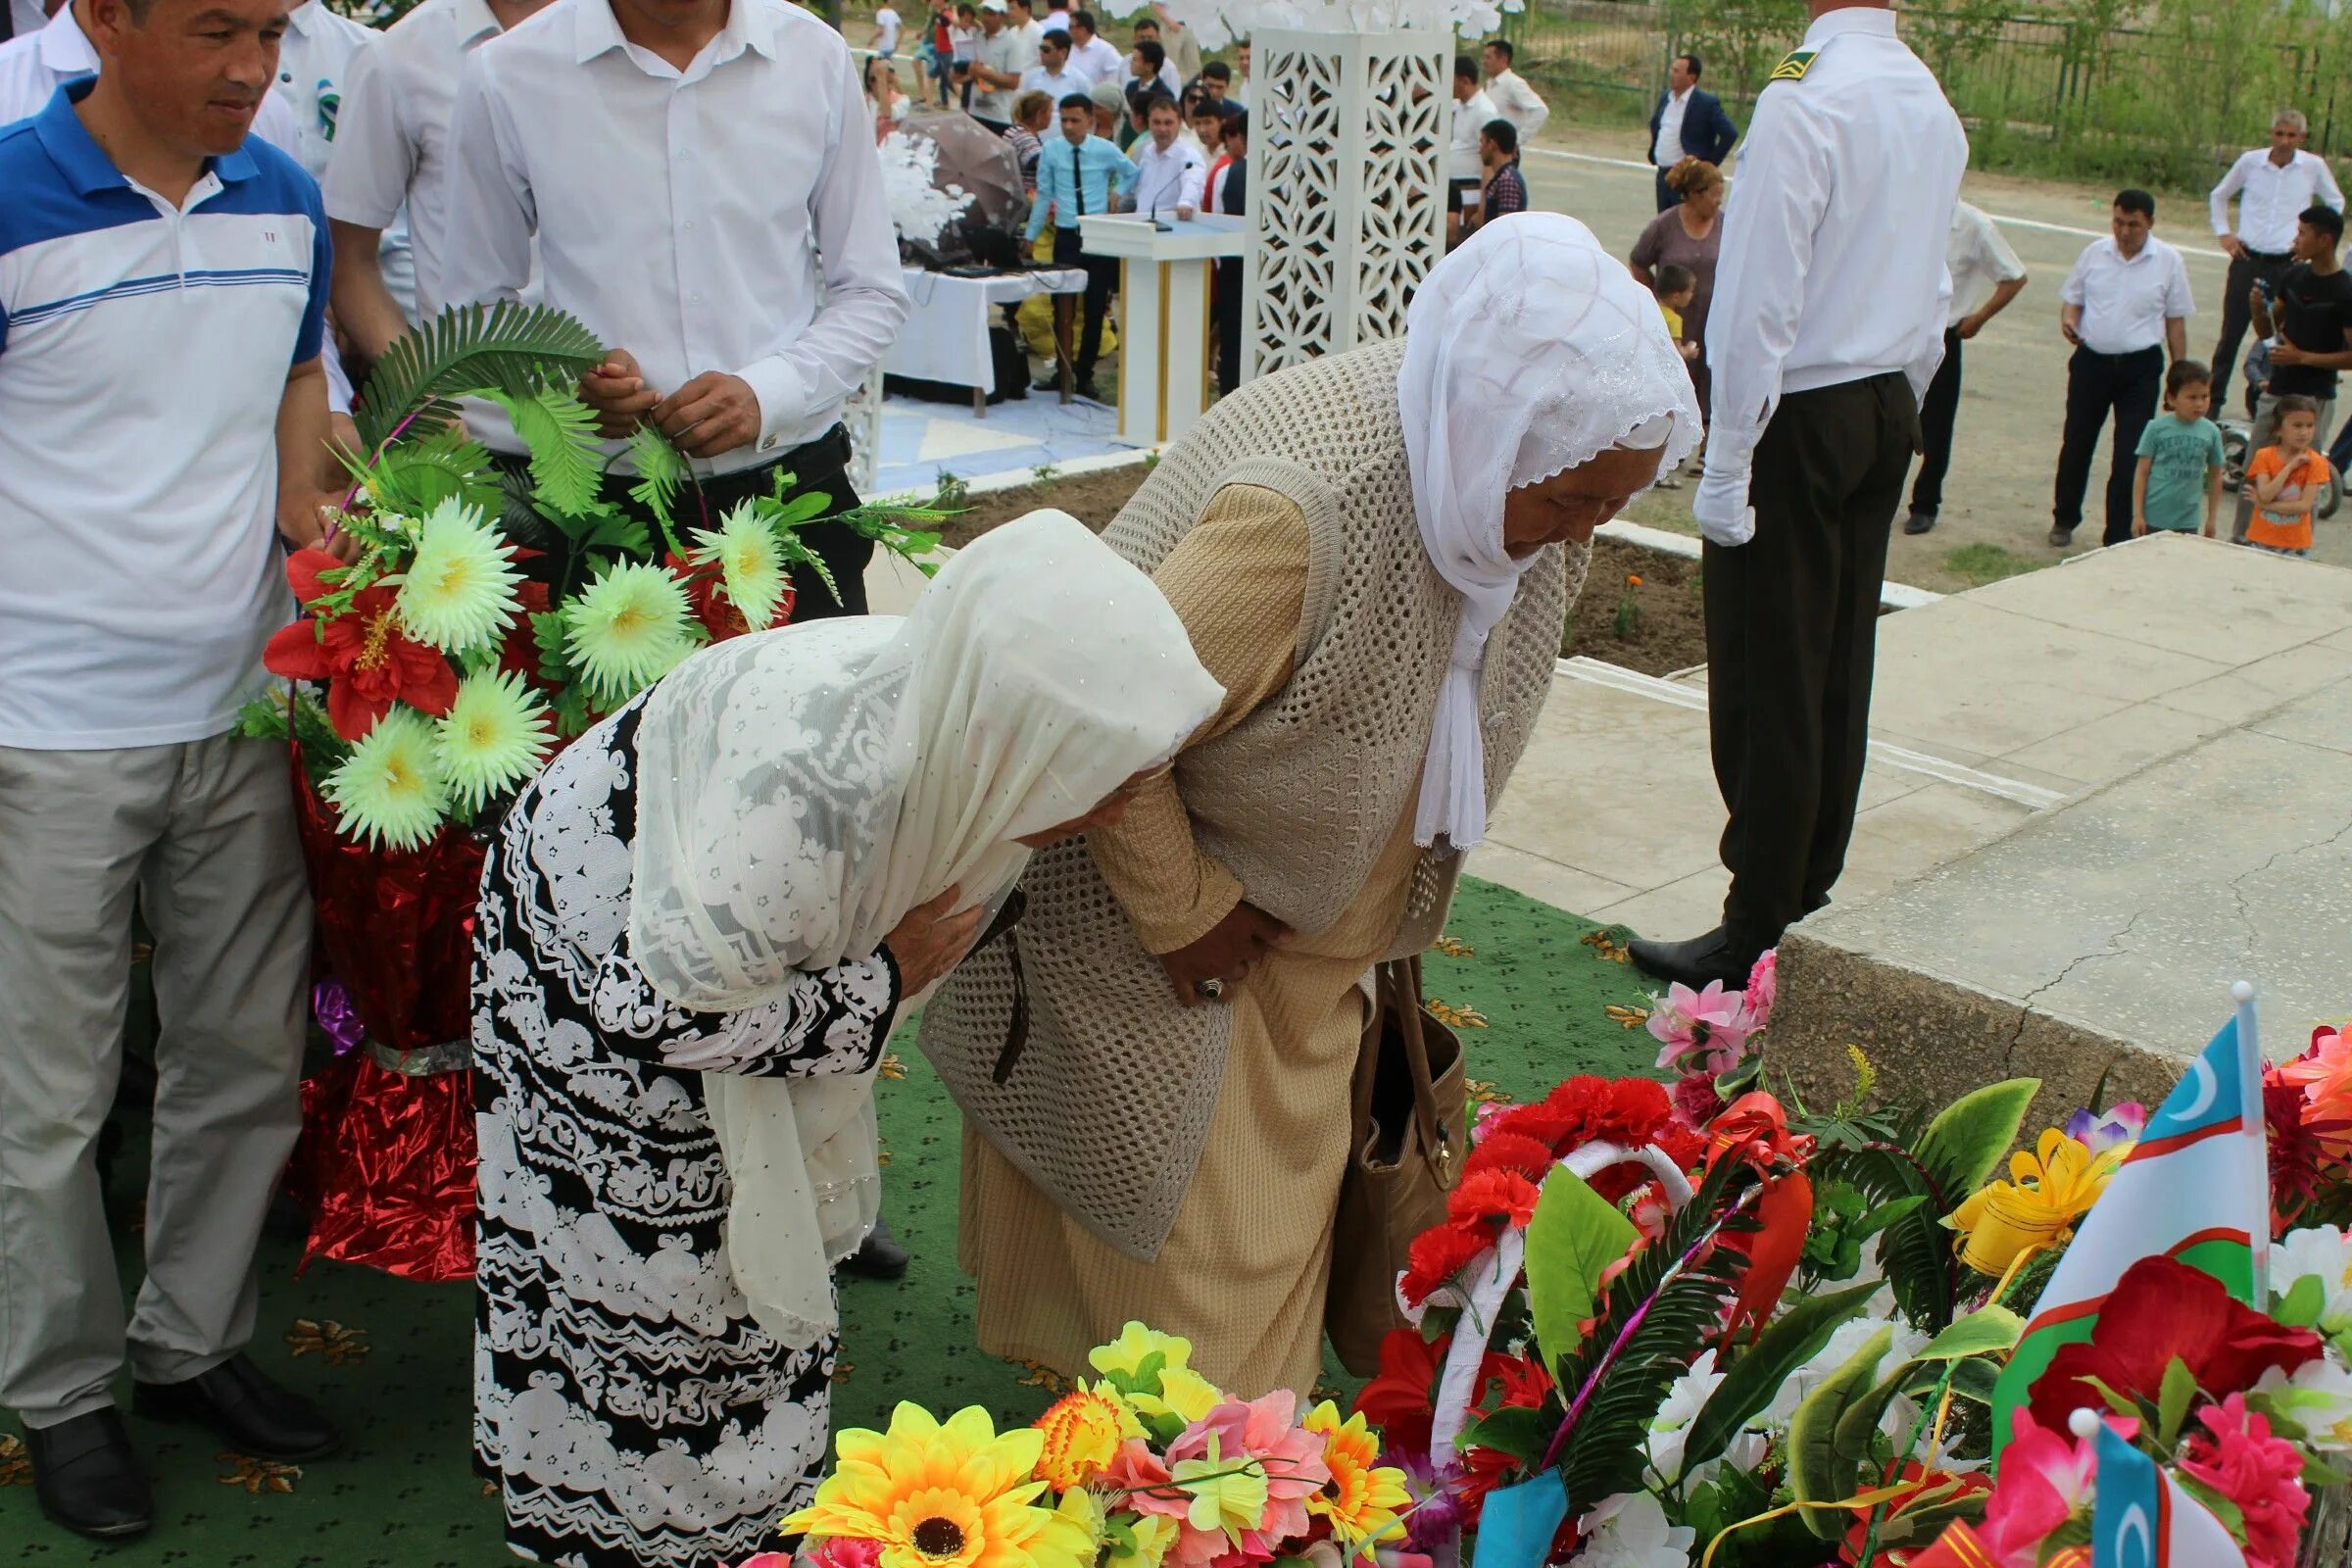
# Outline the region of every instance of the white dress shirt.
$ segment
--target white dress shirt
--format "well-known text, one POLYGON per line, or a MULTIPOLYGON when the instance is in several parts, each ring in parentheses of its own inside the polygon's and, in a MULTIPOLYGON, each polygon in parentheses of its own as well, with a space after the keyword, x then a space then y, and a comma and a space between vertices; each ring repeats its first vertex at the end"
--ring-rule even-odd
POLYGON ((2163 240, 2150 236, 2135 257, 2124 258, 2112 237, 2103 237, 2085 247, 2062 288, 2061 302, 2082 308, 2077 333, 2084 347, 2103 355, 2139 353, 2164 344, 2166 321, 2193 315, 2193 302, 2184 264, 2179 252, 2163 240))
POLYGON ((1722 225, 1721 250, 1705 334, 1714 382, 1705 476, 1692 508, 1708 536, 1721 544, 1742 544, 1754 531, 1746 495, 1754 448, 1782 396, 1899 370, 1922 398, 1940 360, 1951 285, 1944 259, 1968 149, 1964 130, 1934 75, 1896 37, 1894 13, 1877 8, 1840 8, 1812 22, 1801 48, 1816 52, 1801 79, 1772 81, 1759 96, 1722 225))
POLYGON ((1024 70, 1037 65, 1040 59, 1042 40, 1047 30, 1045 24, 1033 17, 1031 21, 1005 29, 1016 34, 1022 41, 1025 54, 1024 70))
MULTIPOLYGON (((1548 107, 1526 80, 1514 71, 1507 70, 1488 78, 1482 87, 1502 117, 1512 122, 1519 133, 1523 146, 1540 131, 1548 119, 1548 107)), ((1679 137, 1679 113, 1677 131, 1679 137)))
POLYGON ((1670 91, 1662 108, 1659 128, 1651 150, 1651 161, 1656 167, 1671 170, 1686 156, 1682 139, 1682 128, 1690 93, 1695 88, 1687 88, 1679 94, 1670 91))
MULTIPOLYGON (((283 95, 294 119, 297 140, 291 151, 317 180, 325 181, 340 122, 341 104, 355 55, 373 49, 383 35, 325 7, 320 0, 306 0, 292 11, 280 45, 278 74, 273 93, 283 95)), ((380 257, 386 286, 411 320, 416 318, 414 258, 406 215, 401 213, 383 226, 380 257)))
POLYGON ((751 385, 760 405, 760 437, 696 467, 714 474, 752 466, 824 433, 887 350, 907 311, 896 241, 857 70, 839 33, 787 0, 734 0, 726 26, 681 71, 625 39, 607 0, 561 0, 470 55, 457 104, 449 238, 439 285, 446 304, 516 298, 530 275, 535 232, 547 302, 579 318, 606 345, 633 353, 649 386, 668 395, 701 372, 731 372, 751 385))
POLYGON ((1955 204, 1946 252, 1946 264, 1952 279, 1952 295, 1946 325, 1954 328, 1984 306, 2000 284, 2026 276, 2027 269, 1991 219, 1981 210, 1964 201, 1955 204))
POLYGON ((2241 155, 2211 193, 2209 203, 2213 231, 2218 237, 2232 234, 2228 206, 2232 195, 2238 199, 2236 237, 2250 250, 2272 256, 2285 256, 2291 249, 2300 213, 2319 203, 2342 211, 2345 199, 2325 158, 2299 148, 2284 168, 2272 162, 2268 149, 2255 149, 2241 155))
POLYGON ((1044 91, 1052 97, 1057 113, 1062 99, 1071 95, 1086 96, 1093 83, 1082 74, 1066 68, 1061 73, 1049 73, 1041 64, 1024 71, 1020 92, 1044 91))
POLYGON ((1451 130, 1447 169, 1447 177, 1454 180, 1481 179, 1484 172, 1480 152, 1480 141, 1485 125, 1501 117, 1494 102, 1482 91, 1475 91, 1468 100, 1456 100, 1452 105, 1451 130))
POLYGON ((467 54, 503 30, 485 0, 425 0, 383 34, 375 47, 357 52, 347 69, 332 159, 322 185, 329 219, 369 228, 386 229, 407 207, 414 255, 416 313, 422 319, 440 308, 438 282, 449 230, 451 125, 457 90, 467 54))
POLYGON ((1206 170, 1198 150, 1181 139, 1172 140, 1163 152, 1152 137, 1145 136, 1132 146, 1129 154, 1138 172, 1133 187, 1133 210, 1140 215, 1172 215, 1183 206, 1200 212, 1206 170))
POLYGON ((1106 39, 1097 35, 1081 46, 1074 42, 1067 69, 1086 77, 1090 85, 1102 81, 1118 82, 1124 74, 1127 57, 1106 39))

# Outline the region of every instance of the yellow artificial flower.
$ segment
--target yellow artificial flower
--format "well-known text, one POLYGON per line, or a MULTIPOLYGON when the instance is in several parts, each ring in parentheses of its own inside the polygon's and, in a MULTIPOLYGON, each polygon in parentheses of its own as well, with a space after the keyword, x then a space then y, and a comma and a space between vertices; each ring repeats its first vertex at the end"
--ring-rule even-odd
POLYGON ((1126 1436, 1143 1436, 1135 1417, 1113 1395, 1081 1385, 1050 1407, 1034 1425, 1044 1436, 1044 1447, 1035 1474, 1057 1493, 1083 1487, 1113 1459, 1126 1436))
POLYGON ((1040 1560, 1091 1565, 1096 1563, 1103 1538, 1105 1515, 1102 1500, 1082 1485, 1063 1492, 1057 1508, 1052 1513, 1046 1534, 1032 1552, 1040 1560))
POLYGON ((1046 1439, 1034 1427, 997 1435, 987 1412, 976 1406, 963 1409, 944 1423, 911 1403, 898 1405, 887 1433, 846 1429, 837 1439, 838 1467, 819 1487, 811 1503, 780 1523, 781 1532, 880 1542, 879 1568, 1082 1568, 1092 1561, 1093 1549, 1073 1550, 1075 1532, 1035 1501, 1047 1489, 1032 1477, 1046 1439))
POLYGON ((2071 1239, 2074 1224, 2090 1209, 2131 1150, 2129 1144, 2092 1155, 2084 1146, 2056 1128, 2044 1129, 2034 1152, 2012 1153, 2009 1180, 1992 1182, 1963 1201, 1948 1222, 1963 1235, 1961 1261, 1979 1273, 1996 1278, 2004 1274, 2026 1249, 2046 1249, 2071 1239))
POLYGON ((1230 1461, 1222 1454, 1219 1435, 1213 1429, 1207 1436, 1204 1454, 1173 1462, 1170 1468, 1173 1487, 1189 1494, 1187 1521, 1196 1532, 1219 1532, 1238 1547, 1245 1533, 1257 1529, 1266 1516, 1270 1498, 1269 1480, 1263 1463, 1246 1454, 1230 1461))
POLYGON ((1140 1418, 1148 1422, 1168 1417, 1188 1426, 1203 1417, 1225 1397, 1219 1389, 1190 1368, 1191 1341, 1155 1331, 1139 1322, 1129 1321, 1117 1339, 1089 1352, 1089 1360, 1140 1418), (1156 1356, 1159 1364, 1155 1376, 1146 1376, 1146 1366, 1156 1356))
POLYGON ((1103 1568, 1160 1568, 1181 1532, 1180 1520, 1168 1515, 1130 1515, 1123 1520, 1127 1533, 1126 1541, 1114 1537, 1103 1568))
POLYGON ((1119 1375, 1132 1379, 1141 1377, 1144 1362, 1155 1352, 1162 1357, 1161 1371, 1188 1368, 1193 1348, 1189 1340, 1157 1332, 1137 1321, 1129 1321, 1117 1339, 1089 1352, 1089 1361, 1098 1372, 1106 1376, 1119 1375))
POLYGON ((1129 1397, 1138 1414, 1148 1419, 1163 1415, 1172 1416, 1187 1426, 1203 1419, 1215 1406, 1224 1401, 1224 1396, 1215 1386, 1188 1367, 1162 1373, 1158 1395, 1137 1394, 1129 1397))
POLYGON ((1401 1469, 1376 1466, 1381 1442, 1360 1413, 1342 1419, 1334 1402, 1326 1400, 1310 1411, 1301 1425, 1325 1440, 1324 1457, 1332 1478, 1328 1486, 1304 1500, 1309 1513, 1327 1519, 1348 1559, 1371 1556, 1375 1544, 1401 1538, 1404 1532, 1399 1510, 1408 1507, 1412 1500, 1401 1469))

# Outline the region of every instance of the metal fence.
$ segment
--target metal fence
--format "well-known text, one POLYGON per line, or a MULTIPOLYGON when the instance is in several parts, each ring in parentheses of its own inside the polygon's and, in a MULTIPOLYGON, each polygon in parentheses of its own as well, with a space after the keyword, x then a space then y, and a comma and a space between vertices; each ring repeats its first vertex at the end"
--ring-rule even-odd
MULTIPOLYGON (((2005 7, 1897 11, 1902 36, 1936 74, 1972 130, 1980 162, 2007 162, 2003 153, 2055 149, 2086 172, 2192 183, 2209 177, 2215 161, 2265 140, 2270 120, 2279 107, 2301 107, 2310 118, 2315 151, 2352 154, 2352 91, 2344 91, 2339 119, 2338 60, 2352 62, 2352 37, 2340 25, 2276 10, 2225 4, 2180 7, 2160 24, 2112 25, 2061 12, 2014 14, 2005 7)), ((1689 47, 1704 55, 1706 85, 1742 109, 1752 103, 1775 62, 1800 39, 1805 25, 1803 5, 1783 0, 1653 4, 1631 0, 1531 0, 1529 9, 1504 20, 1523 73, 1644 110, 1660 88, 1671 54, 1689 47)))

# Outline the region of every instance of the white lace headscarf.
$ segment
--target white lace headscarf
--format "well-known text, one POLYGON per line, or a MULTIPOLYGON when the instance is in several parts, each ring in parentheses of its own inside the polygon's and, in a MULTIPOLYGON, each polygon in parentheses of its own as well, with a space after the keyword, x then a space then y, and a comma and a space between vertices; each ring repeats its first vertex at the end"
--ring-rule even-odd
MULTIPOLYGON (((1167 761, 1223 699, 1171 608, 1151 580, 1065 514, 1042 511, 987 534, 941 569, 908 616, 824 620, 732 640, 703 652, 664 678, 647 702, 639 731, 639 811, 629 913, 631 956, 662 997, 693 1011, 734 1012, 783 1002, 795 974, 871 956, 909 910, 958 886, 961 907, 999 906, 1021 872, 1030 853, 1013 841, 1084 815, 1133 775, 1167 761)), ((880 1188, 870 1074, 798 1079, 706 1072, 705 1093, 734 1190, 726 1236, 732 1270, 763 1329, 804 1348, 837 1326, 829 1267, 860 1245, 876 1214, 880 1188)))
POLYGON ((1555 213, 1511 215, 1481 229, 1430 271, 1408 309, 1406 347, 1397 382, 1419 533, 1437 572, 1463 597, 1463 612, 1436 715, 1420 792, 1414 837, 1426 847, 1443 835, 1458 850, 1480 843, 1486 830, 1487 797, 1478 700, 1487 638, 1512 603, 1526 561, 1513 561, 1504 548, 1502 509, 1506 492, 1543 481, 1613 448, 1664 449, 1661 473, 1683 462, 1701 437, 1701 419, 1690 375, 1653 298, 1581 222, 1555 213))

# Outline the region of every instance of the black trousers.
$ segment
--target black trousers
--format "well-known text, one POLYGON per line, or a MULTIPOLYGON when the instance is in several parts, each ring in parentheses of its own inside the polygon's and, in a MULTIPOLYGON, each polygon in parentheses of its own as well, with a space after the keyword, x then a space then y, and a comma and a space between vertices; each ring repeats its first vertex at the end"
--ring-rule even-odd
POLYGON ((1864 769, 1877 621, 1892 518, 1919 437, 1919 414, 1905 376, 1894 373, 1784 397, 1757 445, 1752 470, 1753 539, 1739 548, 1705 543, 1702 562, 1712 758, 1729 817, 1719 852, 1733 878, 1723 920, 1735 945, 1753 950, 1776 944, 1786 927, 1825 904, 1842 869, 1864 769))
POLYGON ((2213 380, 2212 406, 2218 418, 2225 408, 2231 375, 2239 368, 2239 349, 2251 323, 2250 295, 2258 279, 2276 285, 2291 263, 2291 257, 2282 254, 2249 253, 2230 262, 2223 290, 2220 333, 2210 367, 2213 380))
POLYGON ((1655 186, 1656 210, 1662 213, 1680 204, 1681 197, 1669 188, 1666 178, 1667 171, 1661 168, 1653 168, 1655 186))
POLYGON ((1091 381, 1100 351, 1102 327, 1118 278, 1118 259, 1085 254, 1079 229, 1055 226, 1054 235, 1054 263, 1060 267, 1083 267, 1088 277, 1082 308, 1082 325, 1073 368, 1074 377, 1082 388, 1091 381))
POLYGON ((2070 530, 2080 526, 2096 442, 2111 410, 2114 416, 2111 464, 2105 498, 2104 544, 2114 545, 2131 539, 2137 442, 2160 403, 2165 365, 2163 348, 2155 346, 2126 355, 2109 355, 2079 347, 2071 357, 2061 451, 2055 484, 2053 517, 2056 526, 2070 530))
POLYGON ((1912 493, 1911 507, 1914 512, 1936 513, 1940 508, 1943 484, 1948 469, 1962 381, 1963 340, 1955 329, 1947 327, 1944 337, 1944 356, 1921 405, 1920 417, 1922 430, 1921 461, 1912 493))
POLYGON ((1238 386, 1242 377, 1244 295, 1245 283, 1241 261, 1220 259, 1215 265, 1215 313, 1218 350, 1217 378, 1220 395, 1231 394, 1238 386))

